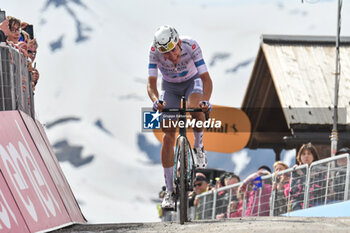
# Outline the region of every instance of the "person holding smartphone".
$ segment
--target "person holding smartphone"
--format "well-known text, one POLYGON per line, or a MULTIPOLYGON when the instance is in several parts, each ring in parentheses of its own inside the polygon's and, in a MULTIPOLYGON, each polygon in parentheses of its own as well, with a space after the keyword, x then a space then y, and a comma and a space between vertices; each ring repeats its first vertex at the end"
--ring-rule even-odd
POLYGON ((268 182, 264 182, 261 178, 262 176, 271 175, 271 170, 268 166, 264 165, 258 168, 257 172, 250 175, 245 179, 243 181, 239 188, 240 192, 245 192, 247 199, 247 207, 245 211, 245 217, 252 216, 270 216, 270 198, 272 189, 272 185, 268 182))

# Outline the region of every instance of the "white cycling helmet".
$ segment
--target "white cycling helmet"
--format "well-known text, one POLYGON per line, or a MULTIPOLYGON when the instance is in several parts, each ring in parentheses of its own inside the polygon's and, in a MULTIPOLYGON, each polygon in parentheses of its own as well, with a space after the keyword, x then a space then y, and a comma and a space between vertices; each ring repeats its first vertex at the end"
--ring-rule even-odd
POLYGON ((178 33, 175 28, 172 27, 167 25, 166 25, 159 27, 155 33, 154 38, 154 45, 160 53, 165 53, 170 51, 174 49, 177 44, 179 40, 179 36, 178 33))

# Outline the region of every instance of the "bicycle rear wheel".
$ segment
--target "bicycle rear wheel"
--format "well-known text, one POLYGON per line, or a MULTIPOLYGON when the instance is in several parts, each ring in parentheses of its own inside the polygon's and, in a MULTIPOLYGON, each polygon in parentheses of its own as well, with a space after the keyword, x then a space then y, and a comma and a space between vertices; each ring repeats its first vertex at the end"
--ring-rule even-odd
POLYGON ((180 207, 180 224, 184 224, 184 222, 188 221, 187 218, 188 199, 187 195, 187 142, 185 137, 180 137, 179 140, 179 156, 180 168, 179 187, 180 207))

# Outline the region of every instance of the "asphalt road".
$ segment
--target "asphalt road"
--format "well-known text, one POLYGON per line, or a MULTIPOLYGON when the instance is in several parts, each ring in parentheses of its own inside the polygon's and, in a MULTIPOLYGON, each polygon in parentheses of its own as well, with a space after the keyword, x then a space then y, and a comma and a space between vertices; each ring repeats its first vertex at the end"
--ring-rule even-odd
POLYGON ((260 233, 265 232, 272 233, 276 232, 281 233, 297 232, 300 233, 304 232, 311 233, 315 232, 319 233, 350 232, 350 217, 332 218, 296 217, 248 217, 246 218, 240 218, 220 220, 210 221, 194 221, 181 225, 175 222, 147 223, 135 223, 113 224, 87 224, 70 226, 60 230, 52 231, 55 233, 101 233, 128 232, 140 232, 144 233, 163 232, 176 233, 180 232, 191 233, 198 232, 202 233, 217 232, 251 233, 256 232, 260 233))

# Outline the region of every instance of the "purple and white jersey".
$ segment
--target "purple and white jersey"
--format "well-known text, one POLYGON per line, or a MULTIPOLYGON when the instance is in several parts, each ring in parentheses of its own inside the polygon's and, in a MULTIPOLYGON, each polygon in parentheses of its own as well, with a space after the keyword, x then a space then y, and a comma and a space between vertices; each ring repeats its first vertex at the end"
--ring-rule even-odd
POLYGON ((158 52, 156 48, 152 45, 149 56, 149 64, 148 68, 149 72, 149 76, 158 77, 158 68, 161 72, 164 80, 173 83, 180 83, 188 80, 198 73, 200 74, 207 72, 207 68, 202 56, 202 51, 198 44, 195 40, 188 38, 180 38, 182 42, 181 50, 181 58, 179 64, 175 65, 169 60, 164 59, 163 53, 158 52))

